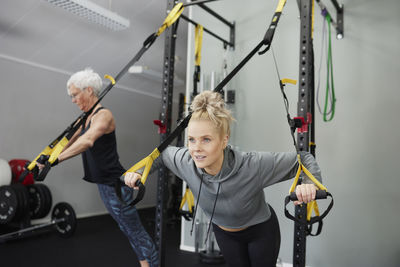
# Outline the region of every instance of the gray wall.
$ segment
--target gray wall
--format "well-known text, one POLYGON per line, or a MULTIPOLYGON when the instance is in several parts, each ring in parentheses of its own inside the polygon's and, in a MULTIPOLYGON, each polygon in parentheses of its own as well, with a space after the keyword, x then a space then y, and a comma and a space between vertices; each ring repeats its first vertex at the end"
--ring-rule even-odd
MULTIPOLYGON (((335 198, 334 208, 325 220, 321 236, 307 238, 307 265, 328 267, 347 266, 400 266, 400 243, 399 218, 397 204, 400 200, 398 173, 399 129, 397 115, 400 96, 396 83, 397 76, 400 72, 398 43, 400 42, 399 21, 400 2, 395 0, 377 1, 353 1, 340 1, 345 7, 345 31, 343 40, 333 39, 333 56, 335 83, 337 101, 335 118, 332 122, 324 123, 320 114, 316 115, 316 153, 323 175, 324 183, 335 198)), ((230 87, 236 90, 236 102, 233 108, 237 121, 234 127, 231 143, 246 151, 294 151, 289 131, 271 51, 262 56, 256 55, 243 69, 232 82, 230 87)), ((237 30, 236 46, 231 67, 236 65, 263 37, 276 7, 277 1, 262 1, 252 0, 245 3, 237 0, 216 3, 212 6, 226 17, 236 22, 237 30)), ((298 9, 295 1, 288 1, 276 32, 273 46, 282 78, 298 79, 299 30, 298 9)), ((283 216, 283 201, 292 181, 272 186, 265 190, 266 199, 278 213, 282 235, 280 257, 286 262, 292 262, 293 238, 293 223, 283 216)), ((217 55, 222 53, 222 49, 214 44, 210 47, 205 40, 203 47, 202 67, 221 65, 221 60, 217 55)), ((322 19, 319 8, 316 7, 315 41, 315 66, 318 71, 321 45, 322 19)), ((292 116, 296 116, 298 86, 288 85, 286 90, 290 103, 292 116)), ((321 73, 321 89, 325 91, 325 60, 321 73)), ((205 17, 199 12, 194 12, 200 19, 205 17)), ((325 5, 334 12, 328 0, 325 5)), ((321 202, 320 210, 324 210, 325 204, 321 202)))
MULTIPOLYGON (((88 66, 94 68, 100 75, 109 74, 115 77, 140 49, 144 40, 160 26, 164 19, 166 3, 161 5, 156 1, 150 1, 145 4, 141 1, 114 1, 111 7, 112 11, 130 19, 131 27, 125 31, 114 32, 69 13, 44 1, 36 0, 24 0, 10 1, 2 1, 0 12, 0 78, 1 82, 0 113, 0 157, 7 160, 18 158, 31 160, 55 138, 81 113, 67 95, 66 82, 71 74, 88 66)), ((127 73, 101 102, 114 113, 117 126, 116 130, 118 147, 121 162, 126 169, 146 156, 159 144, 158 128, 153 123, 153 119, 159 119, 161 82, 127 73)), ((96 186, 82 181, 83 171, 80 156, 63 163, 51 170, 44 182, 51 190, 54 202, 65 201, 71 203, 79 217, 105 213, 105 208, 98 195, 96 186)), ((162 34, 136 65, 148 66, 153 70, 161 72, 164 46, 164 36, 162 34)), ((183 24, 179 29, 185 34, 178 34, 177 49, 176 72, 181 79, 185 79, 185 61, 178 60, 186 55, 186 31, 183 24)), ((156 174, 145 182, 148 188, 145 198, 137 207, 154 206, 156 197, 156 174)), ((177 93, 183 90, 183 86, 177 86, 175 93, 173 123, 176 117, 177 93)), ((109 1, 92 1, 109 9, 109 1)), ((105 80, 105 86, 110 81, 105 80)))

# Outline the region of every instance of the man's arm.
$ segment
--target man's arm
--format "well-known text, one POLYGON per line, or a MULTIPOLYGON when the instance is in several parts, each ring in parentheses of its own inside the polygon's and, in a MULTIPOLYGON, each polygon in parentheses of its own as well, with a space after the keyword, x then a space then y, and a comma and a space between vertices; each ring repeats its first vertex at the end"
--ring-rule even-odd
POLYGON ((91 125, 87 132, 86 132, 81 136, 77 138, 75 142, 74 142, 66 149, 60 154, 58 158, 59 162, 66 160, 79 154, 83 152, 89 148, 93 146, 95 141, 104 134, 112 132, 115 128, 114 121, 112 114, 109 110, 101 110, 91 118, 91 125))

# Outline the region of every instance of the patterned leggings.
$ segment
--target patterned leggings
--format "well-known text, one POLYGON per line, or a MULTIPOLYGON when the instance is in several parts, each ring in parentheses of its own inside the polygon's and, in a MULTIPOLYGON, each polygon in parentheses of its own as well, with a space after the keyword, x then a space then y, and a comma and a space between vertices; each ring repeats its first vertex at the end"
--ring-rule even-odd
MULTIPOLYGON (((98 184, 98 187, 101 198, 110 214, 118 224, 119 227, 127 237, 140 262, 141 261, 146 260, 150 265, 152 267, 158 267, 158 253, 152 240, 144 228, 141 222, 137 211, 135 207, 124 205, 119 201, 113 186, 98 184)), ((126 203, 130 203, 132 201, 133 193, 133 189, 126 186, 122 186, 122 198, 126 203)))

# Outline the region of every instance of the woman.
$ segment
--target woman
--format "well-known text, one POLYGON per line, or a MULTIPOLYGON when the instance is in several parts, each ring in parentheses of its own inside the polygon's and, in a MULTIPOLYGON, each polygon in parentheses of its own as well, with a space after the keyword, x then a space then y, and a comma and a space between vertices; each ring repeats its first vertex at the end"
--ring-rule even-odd
MULTIPOLYGON (((116 127, 114 118, 110 110, 106 109, 99 104, 95 108, 88 117, 84 125, 74 135, 56 161, 58 163, 78 155, 82 154, 84 170, 84 180, 97 185, 100 196, 110 214, 117 223, 122 232, 125 234, 138 258, 141 267, 155 267, 159 265, 158 260, 158 253, 154 243, 141 223, 139 215, 135 207, 122 205, 115 192, 114 184, 125 171, 119 160, 117 149, 116 136, 115 131, 116 127)), ((72 102, 77 105, 80 110, 88 112, 97 101, 101 92, 102 84, 101 76, 89 68, 73 74, 67 82, 67 90, 72 102)), ((125 202, 132 201, 133 189, 126 187, 122 187, 122 197, 125 202)), ((44 165, 38 163, 39 169, 43 168, 44 165)))
MULTIPOLYGON (((275 266, 279 252, 280 240, 280 232, 277 217, 273 210, 265 201, 263 188, 294 177, 297 170, 297 158, 296 153, 251 152, 247 153, 238 151, 229 146, 230 124, 233 120, 231 113, 225 108, 225 104, 220 94, 208 90, 196 96, 191 106, 193 112, 188 127, 188 148, 169 147, 163 151, 160 157, 154 162, 153 169, 163 164, 179 177, 186 181, 193 193, 197 198, 197 204, 202 208, 212 224, 217 242, 228 265, 241 267, 252 266, 275 266)), ((299 201, 294 204, 307 203, 315 199, 316 186, 307 180, 303 184, 296 187, 296 192, 299 201)), ((301 160, 306 167, 317 179, 321 181, 319 168, 311 154, 301 153, 301 160)), ((141 177, 140 173, 127 173, 125 177, 125 184, 131 187, 135 187, 135 182, 141 177)))

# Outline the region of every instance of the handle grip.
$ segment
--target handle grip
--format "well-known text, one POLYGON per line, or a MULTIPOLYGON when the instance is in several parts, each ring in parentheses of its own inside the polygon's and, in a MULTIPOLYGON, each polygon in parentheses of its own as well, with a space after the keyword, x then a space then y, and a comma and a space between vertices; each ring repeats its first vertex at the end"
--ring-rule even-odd
MULTIPOLYGON (((315 196, 316 201, 318 199, 326 199, 328 195, 328 192, 324 190, 317 190, 316 193, 316 198, 315 196)), ((291 201, 295 201, 298 200, 297 197, 296 193, 294 192, 292 192, 289 197, 290 202, 291 201)))
POLYGON ((24 165, 24 170, 20 175, 18 179, 19 184, 20 183, 23 183, 25 179, 26 176, 30 173, 34 174, 33 175, 33 179, 36 180, 38 175, 39 171, 38 167, 36 165, 31 169, 33 170, 29 170, 28 167, 30 163, 31 162, 26 162, 25 167, 24 165))
POLYGON ((321 222, 324 217, 328 214, 332 207, 334 203, 333 196, 328 191, 322 190, 317 190, 316 193, 316 198, 314 199, 327 199, 328 195, 331 199, 331 201, 324 213, 322 215, 311 218, 310 221, 304 221, 297 218, 290 214, 286 207, 289 202, 297 200, 297 197, 295 193, 292 193, 285 198, 284 205, 284 212, 286 217, 301 224, 310 225, 311 225, 317 222, 321 222))
MULTIPOLYGON (((51 157, 48 155, 46 155, 42 154, 36 161, 41 164, 43 164, 45 165, 43 169, 40 172, 39 170, 37 177, 36 175, 35 181, 43 181, 46 177, 51 168, 52 167, 50 162, 47 160, 51 157)), ((37 169, 37 166, 36 167, 37 169)))
MULTIPOLYGON (((142 183, 140 179, 136 181, 135 185, 139 188, 135 198, 134 199, 129 205, 133 206, 135 205, 142 200, 145 194, 146 189, 144 184, 142 183)), ((125 184, 124 175, 123 175, 118 179, 124 184, 125 184)), ((117 195, 120 196, 121 196, 121 191, 120 193, 121 188, 117 189, 117 195)), ((125 204, 121 197, 119 197, 121 202, 122 202, 125 204)))

